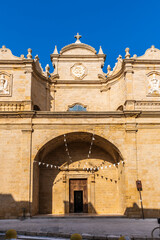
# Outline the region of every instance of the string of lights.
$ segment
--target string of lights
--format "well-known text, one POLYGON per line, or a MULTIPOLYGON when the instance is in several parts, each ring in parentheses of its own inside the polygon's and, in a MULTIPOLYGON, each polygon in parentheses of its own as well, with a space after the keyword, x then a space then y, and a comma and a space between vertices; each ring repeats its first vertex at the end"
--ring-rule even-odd
POLYGON ((73 163, 72 162, 72 157, 70 156, 70 152, 69 151, 67 141, 65 133, 64 135, 64 140, 65 150, 68 156, 69 160, 69 162, 73 163))
MULTIPOLYGON (((83 169, 85 171, 97 171, 101 169, 102 170, 106 170, 107 168, 116 167, 120 164, 120 162, 108 165, 108 166, 103 164, 105 164, 105 160, 104 162, 98 165, 90 167, 85 165, 87 165, 87 162, 85 162, 83 169)), ((69 167, 69 164, 73 162, 72 159, 71 155, 70 154, 67 141, 66 136, 64 133, 63 137, 64 135, 64 142, 65 150, 67 154, 69 162, 68 160, 68 165, 69 167)), ((38 163, 39 167, 40 165, 42 166, 46 166, 48 169, 48 167, 57 169, 62 170, 64 169, 60 166, 56 165, 43 162, 35 161, 33 162, 38 163)), ((95 140, 95 136, 93 132, 90 145, 89 150, 87 157, 87 159, 89 159, 91 155, 93 146, 95 140)), ((124 167, 124 161, 121 161, 123 165, 124 167)), ((67 166, 65 167, 66 169, 67 167, 67 166)), ((77 169, 76 167, 75 171, 77 169)))

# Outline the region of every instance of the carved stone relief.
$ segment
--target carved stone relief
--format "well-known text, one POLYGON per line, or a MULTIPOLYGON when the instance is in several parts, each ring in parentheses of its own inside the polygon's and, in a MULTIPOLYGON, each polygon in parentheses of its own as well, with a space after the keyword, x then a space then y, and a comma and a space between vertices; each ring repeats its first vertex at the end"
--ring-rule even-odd
POLYGON ((152 73, 148 75, 148 90, 147 95, 150 96, 160 96, 160 78, 159 74, 153 73, 152 73))
POLYGON ((76 64, 74 64, 71 68, 71 75, 76 79, 83 79, 86 75, 86 68, 82 65, 84 64, 78 63, 76 64))
POLYGON ((11 96, 11 82, 12 78, 10 74, 9 76, 9 74, 0 72, 0 96, 11 96))

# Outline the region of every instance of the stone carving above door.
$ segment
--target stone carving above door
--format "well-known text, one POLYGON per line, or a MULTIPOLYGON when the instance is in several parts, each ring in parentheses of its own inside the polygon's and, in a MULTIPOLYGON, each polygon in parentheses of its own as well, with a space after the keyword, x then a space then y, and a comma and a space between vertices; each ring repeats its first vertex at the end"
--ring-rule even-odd
POLYGON ((0 96, 11 96, 11 91, 12 77, 11 75, 3 72, 0 72, 0 96))
POLYGON ((86 69, 83 65, 82 63, 78 63, 74 64, 71 68, 71 75, 77 80, 83 79, 87 74, 87 70, 86 69))

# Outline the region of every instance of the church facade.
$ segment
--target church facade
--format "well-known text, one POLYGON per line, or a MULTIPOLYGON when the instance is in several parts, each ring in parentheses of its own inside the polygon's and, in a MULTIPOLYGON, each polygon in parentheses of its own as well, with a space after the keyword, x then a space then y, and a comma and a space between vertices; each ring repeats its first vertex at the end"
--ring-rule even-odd
POLYGON ((14 56, 10 50, 4 46, 0 49, 0 165, 1 174, 0 179, 0 218, 13 218, 22 216, 24 212, 28 216, 33 216, 39 214, 88 214, 123 215, 130 217, 156 217, 160 216, 160 189, 159 185, 160 179, 160 50, 153 46, 145 51, 143 56, 130 56, 129 47, 125 49, 126 54, 124 59, 119 55, 113 71, 108 65, 106 74, 102 70, 106 56, 100 47, 98 54, 94 48, 80 41, 81 36, 76 34, 76 42, 63 47, 59 53, 56 46, 50 58, 54 68, 53 74, 49 72, 49 64, 43 72, 38 56, 32 57, 32 50, 28 49, 27 58, 22 55, 18 57, 14 56))

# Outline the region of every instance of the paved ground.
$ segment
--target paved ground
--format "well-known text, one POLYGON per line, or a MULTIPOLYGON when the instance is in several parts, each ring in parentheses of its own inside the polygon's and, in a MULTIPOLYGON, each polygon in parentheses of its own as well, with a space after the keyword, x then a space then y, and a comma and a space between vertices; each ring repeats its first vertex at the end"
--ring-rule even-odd
POLYGON ((78 217, 51 218, 34 218, 23 220, 0 220, 0 231, 3 232, 9 229, 14 229, 18 231, 22 234, 30 235, 34 235, 38 234, 42 236, 55 236, 49 234, 54 233, 58 236, 62 236, 66 237, 73 233, 79 233, 90 238, 91 236, 102 237, 113 235, 115 236, 126 235, 132 237, 151 237, 151 232, 153 228, 157 226, 157 219, 130 219, 126 218, 106 217, 78 217))

